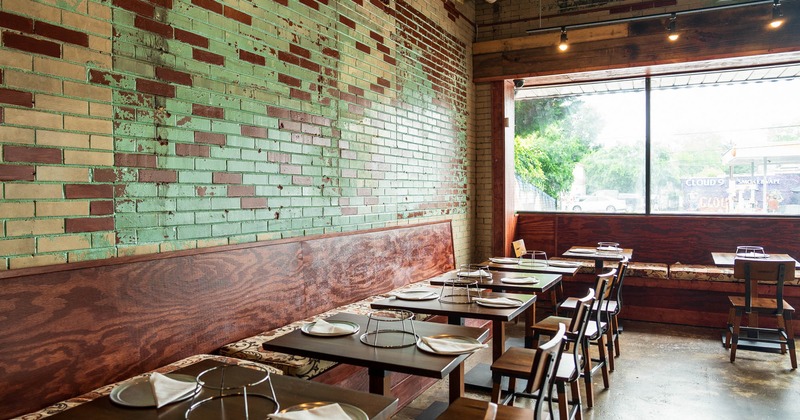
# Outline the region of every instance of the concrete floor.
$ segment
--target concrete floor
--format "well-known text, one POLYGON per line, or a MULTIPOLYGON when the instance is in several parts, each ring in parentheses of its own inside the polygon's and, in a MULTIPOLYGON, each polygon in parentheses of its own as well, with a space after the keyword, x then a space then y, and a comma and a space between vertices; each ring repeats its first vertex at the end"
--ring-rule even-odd
MULTIPOLYGON (((713 329, 638 322, 623 322, 624 332, 621 337, 622 353, 616 360, 616 369, 611 375, 611 388, 605 391, 599 374, 595 376, 595 406, 591 409, 583 408, 584 419, 800 419, 800 370, 792 371, 788 355, 738 351, 735 364, 729 363, 729 353, 721 344, 722 329, 713 329)), ((428 390, 394 417, 399 420, 416 419, 433 401, 447 401, 446 379, 428 390)), ((490 348, 473 355, 467 359, 467 370, 479 362, 491 363, 490 348)), ((509 324, 506 332, 511 336, 522 336, 521 325, 509 324)), ((488 400, 488 394, 467 390, 467 397, 488 400)), ((517 405, 524 405, 525 399, 518 401, 517 405)))

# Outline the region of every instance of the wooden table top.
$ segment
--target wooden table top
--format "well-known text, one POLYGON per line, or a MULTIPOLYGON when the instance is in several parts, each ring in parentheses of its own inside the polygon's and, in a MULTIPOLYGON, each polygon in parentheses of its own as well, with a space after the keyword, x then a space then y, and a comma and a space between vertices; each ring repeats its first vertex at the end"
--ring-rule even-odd
MULTIPOLYGON (((490 270, 493 280, 481 279, 478 285, 481 288, 486 288, 495 291, 505 291, 517 293, 541 293, 546 292, 559 284, 563 278, 561 274, 516 272, 506 271, 507 272, 490 270), (540 281, 533 284, 514 284, 501 282, 503 278, 524 278, 527 277, 534 277, 540 281)), ((429 279, 430 285, 441 286, 448 280, 457 279, 456 271, 452 271, 443 275, 429 279)))
POLYGON ((536 295, 497 293, 484 293, 481 297, 506 297, 523 301, 522 306, 509 308, 495 308, 478 305, 477 303, 452 303, 442 302, 437 299, 419 301, 415 300, 403 300, 395 297, 372 302, 371 307, 377 309, 399 309, 431 314, 497 321, 510 321, 525 313, 536 300, 536 295))
MULTIPOLYGON (((722 266, 734 266, 734 260, 737 258, 744 258, 742 257, 738 257, 735 252, 712 252, 712 256, 715 265, 722 266)), ((765 258, 758 258, 757 260, 767 261, 790 260, 795 261, 796 266, 800 265, 796 260, 787 254, 766 254, 769 255, 765 258)))
MULTIPOLYGON (((351 335, 335 337, 320 337, 307 335, 297 330, 263 343, 263 349, 345 363, 370 368, 441 379, 445 377, 463 362, 470 355, 442 355, 427 353, 414 346, 399 348, 377 348, 362 343, 358 337, 366 331, 368 316, 345 313, 339 313, 327 319, 350 321, 360 325, 360 332, 351 335)), ((442 334, 450 334, 474 338, 482 342, 488 338, 488 330, 471 327, 417 321, 413 323, 416 334, 421 337, 442 334)))
MULTIPOLYGON (((303 403, 322 401, 330 401, 349 404, 359 407, 373 419, 390 419, 397 409, 398 399, 353 390, 282 375, 271 375, 271 381, 276 397, 282 409, 303 403)), ((160 408, 130 408, 115 404, 107 395, 47 417, 54 420, 112 420, 157 420, 183 419, 192 399, 164 406, 160 408)), ((213 360, 204 360, 177 370, 171 373, 187 374, 194 376, 210 368, 223 365, 223 363, 213 360)))
POLYGON ((595 246, 573 246, 561 256, 580 259, 591 259, 597 261, 619 261, 624 258, 631 259, 633 254, 633 249, 629 248, 623 248, 621 252, 607 252, 597 251, 595 246), (596 252, 591 253, 575 252, 576 249, 591 249, 596 252))
POLYGON ((574 276, 580 268, 580 266, 570 267, 546 266, 521 265, 514 263, 504 264, 491 262, 489 259, 479 264, 486 266, 490 269, 498 271, 528 273, 546 273, 567 276, 574 276))

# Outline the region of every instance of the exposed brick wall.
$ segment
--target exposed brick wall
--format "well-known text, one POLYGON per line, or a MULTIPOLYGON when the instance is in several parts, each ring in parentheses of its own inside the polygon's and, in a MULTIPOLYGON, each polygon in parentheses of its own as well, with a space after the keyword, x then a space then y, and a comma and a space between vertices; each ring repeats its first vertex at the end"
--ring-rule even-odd
POLYGON ((457 259, 467 263, 473 253, 474 202, 468 198, 474 187, 474 135, 468 119, 472 115, 471 46, 474 35, 473 5, 444 0, 427 1, 407 0, 73 0, 62 1, 0 0, 0 255, 0 269, 6 269, 367 228, 445 218, 453 220, 457 259))

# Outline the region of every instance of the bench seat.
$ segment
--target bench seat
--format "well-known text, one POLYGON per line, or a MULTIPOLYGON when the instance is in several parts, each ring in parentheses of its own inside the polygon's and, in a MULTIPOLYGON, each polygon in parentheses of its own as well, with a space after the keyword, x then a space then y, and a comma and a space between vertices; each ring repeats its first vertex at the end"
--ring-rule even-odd
MULTIPOLYGON (((221 355, 259 362, 280 370, 286 375, 307 379, 311 379, 332 368, 339 363, 263 349, 263 343, 298 329, 307 323, 326 318, 341 312, 366 315, 373 310, 370 306, 372 302, 389 297, 392 293, 422 287, 431 286, 427 281, 423 281, 402 286, 384 294, 375 295, 350 304, 344 305, 299 321, 294 322, 272 330, 263 332, 226 345, 220 348, 218 352, 221 355)), ((415 320, 427 320, 431 315, 423 314, 416 314, 415 320)))
POLYGON ((107 395, 118 385, 132 379, 149 376, 153 372, 165 374, 196 363, 205 360, 214 360, 233 365, 256 365, 261 368, 266 368, 271 374, 282 375, 281 371, 272 367, 246 360, 227 357, 219 355, 203 354, 199 354, 182 359, 151 371, 127 379, 103 386, 78 396, 54 404, 35 412, 34 412, 10 419, 13 420, 36 420, 44 418, 60 413, 69 409, 107 395))

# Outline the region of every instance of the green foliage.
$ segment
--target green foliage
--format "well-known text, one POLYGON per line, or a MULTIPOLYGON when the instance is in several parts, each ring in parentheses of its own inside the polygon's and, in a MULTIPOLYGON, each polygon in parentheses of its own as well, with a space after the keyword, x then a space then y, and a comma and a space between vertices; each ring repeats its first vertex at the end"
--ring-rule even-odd
POLYGON ((558 198, 562 192, 568 191, 573 181, 573 170, 576 164, 593 151, 592 141, 594 137, 592 133, 597 132, 596 119, 592 119, 590 113, 583 109, 582 103, 571 98, 547 98, 535 100, 522 100, 516 102, 515 117, 515 172, 525 181, 534 185, 549 195, 558 198))

